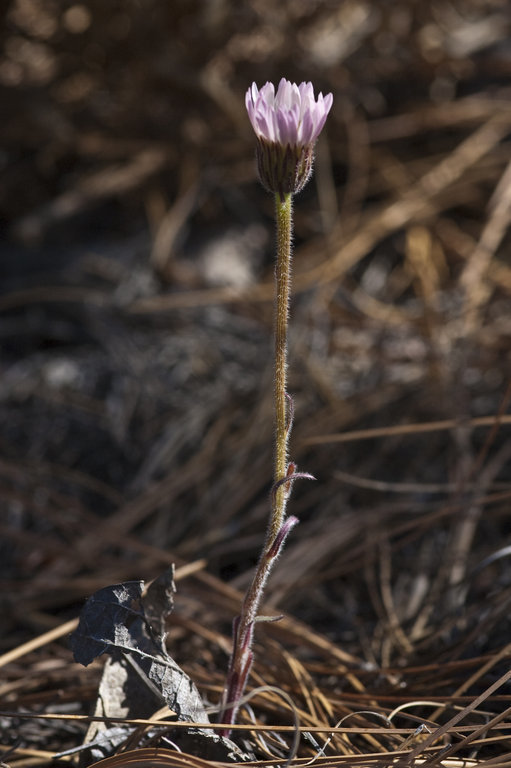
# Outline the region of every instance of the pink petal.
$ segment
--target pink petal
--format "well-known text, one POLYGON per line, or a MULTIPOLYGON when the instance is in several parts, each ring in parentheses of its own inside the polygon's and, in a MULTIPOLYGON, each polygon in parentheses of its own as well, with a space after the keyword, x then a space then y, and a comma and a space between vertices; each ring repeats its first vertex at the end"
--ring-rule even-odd
POLYGON ((333 97, 331 93, 324 97, 321 92, 315 100, 312 82, 302 82, 298 85, 282 78, 275 93, 274 83, 268 82, 259 89, 254 82, 246 93, 245 102, 248 115, 257 136, 265 140, 283 145, 306 146, 314 143, 322 130, 333 102, 333 97))

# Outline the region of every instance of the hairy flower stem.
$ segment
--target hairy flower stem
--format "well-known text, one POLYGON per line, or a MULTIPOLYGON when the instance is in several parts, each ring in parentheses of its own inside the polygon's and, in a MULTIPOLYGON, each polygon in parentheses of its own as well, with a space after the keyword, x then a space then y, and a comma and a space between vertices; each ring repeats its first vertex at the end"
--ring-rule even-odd
MULTIPOLYGON (((274 400, 275 422, 274 481, 271 497, 271 514, 263 550, 252 581, 242 603, 240 616, 235 620, 233 630, 233 646, 219 720, 230 725, 234 723, 252 664, 252 647, 254 628, 267 579, 290 531, 298 521, 293 516, 285 520, 286 503, 293 477, 303 476, 294 473, 295 465, 288 465, 287 450, 292 417, 288 412, 286 385, 287 373, 287 346, 288 314, 291 274, 292 194, 287 194, 282 197, 276 193, 277 249, 275 323, 275 377, 274 400), (289 483, 284 481, 289 476, 289 483)), ((226 728, 221 735, 229 735, 230 730, 226 728)))
MULTIPOLYGON (((274 484, 278 483, 287 475, 287 452, 290 427, 287 416, 286 384, 287 380, 287 343, 291 273, 292 196, 288 194, 282 199, 278 193, 276 199, 277 245, 275 326, 275 375, 274 390, 275 430, 275 451, 274 484)), ((287 492, 286 485, 279 485, 273 498, 269 534, 266 547, 270 546, 280 530, 284 521, 287 492)))

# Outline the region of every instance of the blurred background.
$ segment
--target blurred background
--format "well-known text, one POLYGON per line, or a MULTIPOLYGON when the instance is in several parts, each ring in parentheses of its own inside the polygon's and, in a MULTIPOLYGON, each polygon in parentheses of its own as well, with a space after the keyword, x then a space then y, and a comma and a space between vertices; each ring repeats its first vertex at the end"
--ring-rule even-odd
MULTIPOLYGON (((318 481, 296 483, 289 511, 301 518, 269 583, 267 608, 290 615, 373 668, 450 662, 496 652, 509 638, 511 524, 509 520, 511 271, 508 226, 511 213, 511 13, 506 0, 439 0, 435 2, 356 0, 171 0, 3 0, 0 63, 0 339, 0 603, 3 619, 2 652, 76 614, 84 599, 97 588, 126 579, 155 577, 173 560, 180 565, 196 562, 202 577, 178 584, 175 643, 181 642, 180 663, 205 664, 219 680, 226 657, 209 652, 199 626, 215 627, 227 639, 236 600, 220 584, 242 590, 247 584, 265 532, 272 467, 272 354, 273 202, 256 181, 253 134, 244 108, 244 92, 253 81, 312 80, 316 90, 334 94, 334 105, 317 148, 314 178, 295 202, 295 242, 289 389, 296 402, 290 457, 318 481)), ((8 693, 5 706, 42 701, 48 682, 8 693)), ((261 628, 261 642, 279 630, 261 628)))

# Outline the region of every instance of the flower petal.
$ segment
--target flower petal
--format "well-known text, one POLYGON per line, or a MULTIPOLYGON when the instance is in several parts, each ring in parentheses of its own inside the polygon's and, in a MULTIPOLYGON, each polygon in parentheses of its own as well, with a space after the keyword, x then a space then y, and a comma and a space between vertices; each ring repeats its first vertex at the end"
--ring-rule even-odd
POLYGON ((312 82, 303 82, 298 85, 282 78, 279 83, 276 92, 273 83, 268 82, 259 89, 255 83, 247 90, 245 101, 248 116, 258 138, 285 146, 289 145, 297 148, 314 144, 320 134, 332 105, 333 95, 328 93, 324 98, 321 92, 315 100, 312 82))

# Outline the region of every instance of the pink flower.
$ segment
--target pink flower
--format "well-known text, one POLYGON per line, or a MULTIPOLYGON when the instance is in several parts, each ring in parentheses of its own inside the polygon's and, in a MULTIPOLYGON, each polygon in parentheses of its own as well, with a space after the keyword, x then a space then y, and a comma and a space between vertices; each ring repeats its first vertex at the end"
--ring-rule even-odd
POLYGON ((274 85, 268 82, 259 90, 255 83, 247 90, 245 102, 250 121, 258 139, 283 146, 304 147, 315 143, 324 125, 333 102, 333 97, 331 93, 324 96, 320 93, 316 102, 312 83, 302 82, 299 86, 284 79, 280 81, 276 95, 274 85))
POLYGON ((254 82, 247 92, 245 102, 249 118, 257 137, 257 155, 259 175, 264 186, 270 191, 279 195, 282 200, 286 195, 298 192, 303 188, 311 175, 315 143, 324 126, 333 101, 333 96, 329 93, 325 97, 320 93, 316 101, 312 83, 301 82, 300 86, 281 78, 276 94, 273 84, 268 82, 259 90, 254 82))

